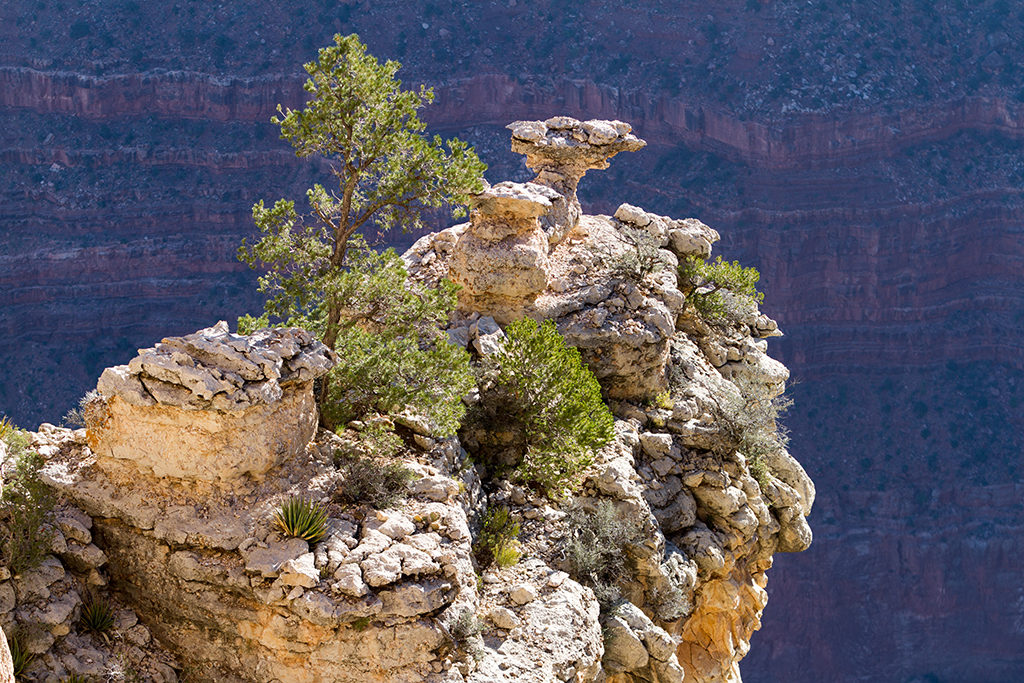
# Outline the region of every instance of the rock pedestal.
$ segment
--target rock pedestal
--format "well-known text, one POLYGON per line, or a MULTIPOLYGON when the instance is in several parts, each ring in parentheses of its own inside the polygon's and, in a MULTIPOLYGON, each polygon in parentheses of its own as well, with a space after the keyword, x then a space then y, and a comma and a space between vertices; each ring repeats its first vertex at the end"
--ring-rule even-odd
POLYGON ((502 322, 509 322, 547 288, 549 267, 548 258, 548 239, 537 218, 547 214, 561 197, 555 190, 536 184, 504 182, 489 188, 473 198, 469 228, 460 236, 454 247, 450 264, 452 280, 463 287, 459 295, 459 308, 466 311, 486 311, 502 322))
POLYGON ((535 183, 552 188, 562 196, 549 215, 541 220, 552 244, 556 244, 577 225, 582 212, 576 193, 579 181, 589 169, 607 169, 609 158, 622 151, 637 151, 646 146, 646 142, 631 134, 631 125, 620 121, 591 120, 582 122, 570 117, 561 116, 542 121, 517 121, 507 126, 512 132, 512 151, 526 155, 526 165, 538 173, 535 183))

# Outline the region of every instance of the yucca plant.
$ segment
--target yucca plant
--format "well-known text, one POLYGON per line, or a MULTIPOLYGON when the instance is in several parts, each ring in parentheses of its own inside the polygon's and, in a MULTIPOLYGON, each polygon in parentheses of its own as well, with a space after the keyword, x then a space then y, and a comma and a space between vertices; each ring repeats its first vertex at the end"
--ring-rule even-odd
POLYGON ((115 621, 112 608, 109 603, 100 598, 94 598, 82 605, 81 619, 81 623, 86 630, 98 633, 102 633, 112 628, 115 621))
POLYGON ((275 516, 275 523, 284 533, 290 536, 303 539, 312 544, 318 542, 327 534, 327 512, 319 502, 293 496, 287 502, 283 503, 275 516))
POLYGON ((13 671, 16 679, 20 680, 25 671, 34 659, 34 655, 26 649, 17 634, 7 636, 7 640, 12 659, 13 667, 13 671))
POLYGON ((73 672, 61 679, 61 683, 90 683, 90 679, 87 677, 76 672, 73 672))
POLYGON ((16 428, 7 416, 2 417, 4 418, 0 418, 0 441, 5 441, 8 435, 14 432, 16 428))

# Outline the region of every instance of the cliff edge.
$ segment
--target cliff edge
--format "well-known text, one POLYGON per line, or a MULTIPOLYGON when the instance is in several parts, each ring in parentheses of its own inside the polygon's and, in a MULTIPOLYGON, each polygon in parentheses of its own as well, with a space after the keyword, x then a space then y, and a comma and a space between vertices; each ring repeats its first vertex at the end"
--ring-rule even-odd
POLYGON ((3 628, 35 656, 26 673, 40 681, 129 670, 153 681, 416 681, 739 682, 739 667, 766 603, 766 576, 774 553, 807 549, 815 487, 781 440, 775 417, 789 371, 766 355, 767 338, 781 334, 751 299, 725 292, 721 313, 702 316, 693 302, 711 293, 709 286, 680 281, 679 263, 709 257, 719 234, 698 221, 669 219, 625 203, 611 216, 583 215, 574 191, 586 170, 606 168, 612 155, 644 147, 626 123, 559 118, 511 124, 513 147, 539 175, 530 183, 498 183, 475 198, 469 222, 423 237, 403 256, 411 278, 428 283, 447 277, 463 286, 447 335, 481 360, 502 347, 506 325, 523 317, 552 321, 597 377, 616 417, 614 439, 596 455, 573 498, 554 500, 490 475, 473 457, 504 436, 475 424, 443 439, 419 417, 402 412, 378 420, 403 440, 398 454, 411 479, 404 502, 380 506, 339 501, 336 492, 354 472, 343 463, 369 455, 356 423, 336 434, 315 429, 314 381, 340 360, 303 330, 267 329, 242 337, 222 324, 144 349, 127 365, 106 369, 86 410, 87 429, 74 432, 43 425, 31 439, 45 462, 41 477, 62 496, 53 525, 52 553, 39 568, 0 580, 3 628), (611 587, 589 580, 570 559, 569 548, 595 519, 613 520, 635 531, 620 547, 623 568, 611 587), (484 566, 476 553, 490 511, 498 509, 519 525, 518 563, 484 566), (325 517, 323 537, 306 540, 285 534, 278 521, 283 503, 317 502, 325 517), (80 615, 97 600, 109 600, 118 616, 110 637, 87 633, 80 615))

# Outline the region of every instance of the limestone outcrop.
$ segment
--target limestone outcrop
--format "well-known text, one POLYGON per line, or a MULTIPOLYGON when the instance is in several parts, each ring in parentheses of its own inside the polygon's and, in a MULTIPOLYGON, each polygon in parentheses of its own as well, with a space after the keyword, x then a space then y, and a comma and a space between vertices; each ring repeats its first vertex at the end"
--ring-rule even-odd
MULTIPOLYGON (((554 320, 568 343, 578 348, 616 407, 618 438, 599 457, 585 482, 580 503, 593 506, 610 498, 625 516, 648 521, 647 545, 630 548, 633 576, 618 583, 626 602, 601 617, 606 636, 602 670, 609 681, 697 681, 701 683, 739 682, 739 667, 767 601, 766 576, 775 552, 802 552, 813 538, 806 520, 814 500, 814 485, 780 440, 767 447, 749 442, 751 396, 761 411, 756 429, 775 432, 773 402, 784 390, 789 370, 767 355, 767 338, 782 334, 751 300, 726 294, 729 316, 712 324, 700 318, 680 290, 676 267, 683 257, 709 258, 719 233, 695 219, 674 220, 622 203, 612 217, 559 215, 557 199, 545 218, 568 229, 551 231, 546 255, 535 240, 536 270, 546 269, 547 288, 526 298, 516 286, 521 270, 491 271, 488 297, 467 296, 449 332, 451 340, 482 356, 502 340, 500 326, 523 316, 554 320), (503 281, 516 296, 501 298, 503 281)), ((469 223, 419 239, 404 256, 412 276, 429 282, 447 276, 461 283, 466 259, 459 249, 481 218, 476 214, 469 223)), ((547 122, 513 123, 513 149, 533 154, 531 166, 561 162, 559 149, 583 142, 547 122), (544 158, 530 144, 547 151, 544 158)), ((558 567, 556 545, 539 529, 532 550, 558 567)), ((533 218, 547 203, 531 204, 529 229, 534 231, 533 218)), ((490 497, 516 509, 516 495, 490 497)), ((568 194, 570 185, 547 184, 568 194)), ((496 621, 515 622, 495 610, 496 621)))
POLYGON ((186 336, 164 339, 153 348, 143 349, 128 364, 105 369, 98 382, 97 391, 101 398, 91 406, 90 445, 103 465, 115 460, 130 461, 160 477, 169 476, 186 479, 227 480, 249 473, 258 475, 302 451, 315 433, 317 416, 312 389, 313 380, 325 374, 337 361, 333 352, 318 342, 309 331, 298 329, 263 329, 248 337, 230 333, 224 322, 186 336))
POLYGON ((311 384, 338 360, 306 331, 266 329, 249 336, 231 334, 223 324, 146 348, 127 365, 106 369, 86 410, 87 430, 40 429, 34 443, 46 462, 41 476, 61 497, 52 554, 36 572, 0 580, 0 599, 13 604, 2 626, 24 630, 39 679, 73 672, 105 675, 123 659, 157 681, 172 681, 189 665, 192 679, 212 683, 388 681, 415 683, 570 682, 740 683, 739 666, 767 601, 766 576, 775 552, 801 552, 813 539, 806 518, 815 499, 814 485, 777 435, 775 401, 785 388, 789 371, 767 355, 767 339, 782 333, 749 299, 730 297, 723 320, 705 321, 688 305, 676 271, 681 258, 708 257, 719 233, 693 219, 676 220, 623 203, 613 216, 572 216, 576 184, 587 168, 600 168, 614 152, 642 147, 624 123, 556 120, 514 124, 514 142, 540 171, 537 183, 499 183, 475 197, 470 222, 419 239, 403 257, 412 277, 430 285, 448 276, 464 286, 447 337, 480 359, 502 348, 505 324, 524 316, 553 320, 598 377, 616 416, 614 440, 597 453, 574 500, 553 501, 505 480, 481 481, 474 428, 444 439, 410 413, 373 418, 396 429, 402 441, 398 456, 413 480, 403 503, 382 509, 344 503, 337 493, 354 474, 339 464, 360 455, 360 422, 336 433, 317 431, 311 384), (638 536, 621 547, 625 569, 607 586, 578 575, 567 554, 579 511, 591 516, 610 507, 617 518, 635 524, 638 536), (502 568, 477 566, 473 546, 486 507, 505 506, 520 529, 521 562, 502 568), (85 602, 104 593, 126 609, 119 635, 137 648, 109 649, 74 625, 85 602), (315 501, 328 517, 324 537, 311 542, 287 535, 275 520, 284 501, 315 501))

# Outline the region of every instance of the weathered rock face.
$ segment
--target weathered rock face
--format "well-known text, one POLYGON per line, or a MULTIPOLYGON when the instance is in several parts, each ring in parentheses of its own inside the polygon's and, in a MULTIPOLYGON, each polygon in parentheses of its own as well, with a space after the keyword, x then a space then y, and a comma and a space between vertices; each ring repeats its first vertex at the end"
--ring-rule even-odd
POLYGON ((501 183, 476 197, 470 223, 420 238, 404 256, 412 277, 432 283, 446 276, 465 287, 460 294, 460 313, 485 315, 503 324, 524 316, 554 319, 568 342, 579 349, 613 398, 643 398, 667 389, 665 370, 669 345, 684 299, 678 289, 674 268, 680 255, 710 253, 710 245, 719 235, 696 221, 671 221, 624 204, 616 218, 561 213, 559 201, 577 207, 575 185, 587 169, 607 167, 607 159, 619 151, 640 149, 644 143, 629 134, 629 126, 615 121, 578 121, 563 117, 549 120, 513 123, 513 149, 528 155, 527 163, 542 170, 535 184, 501 183), (623 224, 641 228, 655 244, 672 248, 658 253, 658 276, 644 285, 621 277, 602 284, 593 276, 603 268, 610 271, 635 248, 618 231, 623 224))
POLYGON ((488 311, 505 320, 515 311, 529 305, 547 287, 550 268, 548 257, 548 238, 537 219, 548 214, 562 196, 549 188, 535 184, 501 183, 484 191, 473 199, 473 208, 468 228, 459 235, 451 255, 450 275, 453 281, 462 286, 460 293, 460 309, 464 311, 488 311))
MULTIPOLYGON (((709 324, 685 306, 675 267, 686 256, 708 257, 719 233, 693 219, 675 220, 623 203, 613 217, 582 215, 571 229, 554 241, 546 259, 548 287, 531 300, 501 307, 477 309, 449 329, 450 339, 485 356, 502 343, 498 325, 523 316, 554 320, 568 343, 578 348, 610 397, 617 398, 617 440, 601 452, 575 503, 593 507, 610 498, 623 516, 646 521, 647 544, 630 546, 630 576, 618 581, 625 602, 600 617, 606 636, 602 671, 611 682, 695 680, 700 683, 740 682, 739 662, 747 653, 767 600, 766 575, 775 552, 801 552, 813 539, 806 520, 816 496, 812 481, 779 441, 745 455, 741 431, 750 427, 745 400, 759 395, 762 409, 784 391, 789 370, 766 355, 768 337, 781 335, 775 322, 761 314, 754 302, 733 296, 726 321, 709 324)), ((431 281, 464 268, 455 258, 468 230, 460 226, 420 239, 404 257, 413 277, 431 281)), ((492 272, 492 301, 500 296, 503 278, 515 294, 516 268, 492 272)), ((547 124, 519 122, 514 136, 542 135, 547 124)), ((767 411, 756 428, 774 432, 774 413, 767 411)), ((492 619, 514 629, 515 620, 499 610, 492 619)), ((540 533, 535 546, 540 557, 549 543, 540 533)), ((483 439, 470 429, 467 447, 483 439)), ((513 491, 503 503, 519 504, 513 491)), ((484 302, 470 297, 466 306, 484 302)))
POLYGON ((230 333, 225 322, 184 337, 166 339, 151 349, 144 349, 127 365, 105 369, 96 387, 104 402, 91 408, 90 443, 102 466, 107 459, 128 460, 160 477, 169 476, 184 479, 227 480, 249 473, 260 475, 303 450, 316 430, 317 414, 312 389, 312 381, 326 373, 336 363, 336 356, 305 330, 260 330, 250 338, 230 333))
MULTIPOLYGON (((731 300, 725 320, 709 324, 687 309, 675 269, 683 256, 707 257, 719 234, 694 219, 678 221, 624 203, 613 216, 560 216, 559 201, 570 197, 545 185, 507 183, 490 188, 476 199, 470 222, 423 238, 404 256, 413 277, 429 283, 451 275, 468 289, 448 333, 451 341, 487 356, 503 343, 500 324, 523 316, 554 320, 569 343, 578 347, 614 402, 616 437, 587 472, 576 504, 589 511, 610 501, 619 516, 639 521, 644 539, 624 546, 628 571, 616 580, 621 600, 602 610, 593 591, 566 574, 565 541, 577 532, 557 505, 505 483, 492 483, 489 505, 506 504, 524 525, 524 560, 514 568, 488 570, 476 584, 470 524, 485 496, 457 438, 439 439, 412 416, 395 419, 412 436, 405 457, 417 480, 402 510, 342 509, 329 503, 345 475, 335 467, 336 453, 354 444, 328 431, 313 435, 312 382, 337 360, 302 330, 262 330, 250 337, 231 335, 223 324, 143 350, 130 364, 105 370, 88 413, 88 448, 79 434, 60 435, 46 450, 45 480, 89 516, 60 525, 68 540, 56 551, 69 567, 109 584, 169 651, 200 667, 203 681, 379 681, 455 683, 461 681, 740 683, 739 667, 767 600, 765 573, 775 552, 800 552, 812 542, 806 519, 815 498, 814 484, 780 441, 750 442, 747 386, 770 402, 783 391, 789 371, 767 356, 764 338, 781 334, 750 300, 731 300), (322 501, 329 514, 326 537, 314 544, 281 535, 274 513, 292 495, 322 501), (484 639, 472 629, 477 613, 487 615, 484 639)), ((586 142, 583 152, 543 152, 548 169, 566 165, 564 192, 576 190, 572 174, 601 165, 616 141, 633 146, 611 123, 555 121, 538 124, 559 134, 537 139, 555 149, 586 142)), ((36 652, 64 646, 60 627, 41 630, 36 652)), ((774 413, 767 411, 754 428, 774 433, 774 413)), ((22 623, 46 623, 39 613, 24 612, 22 623)))

